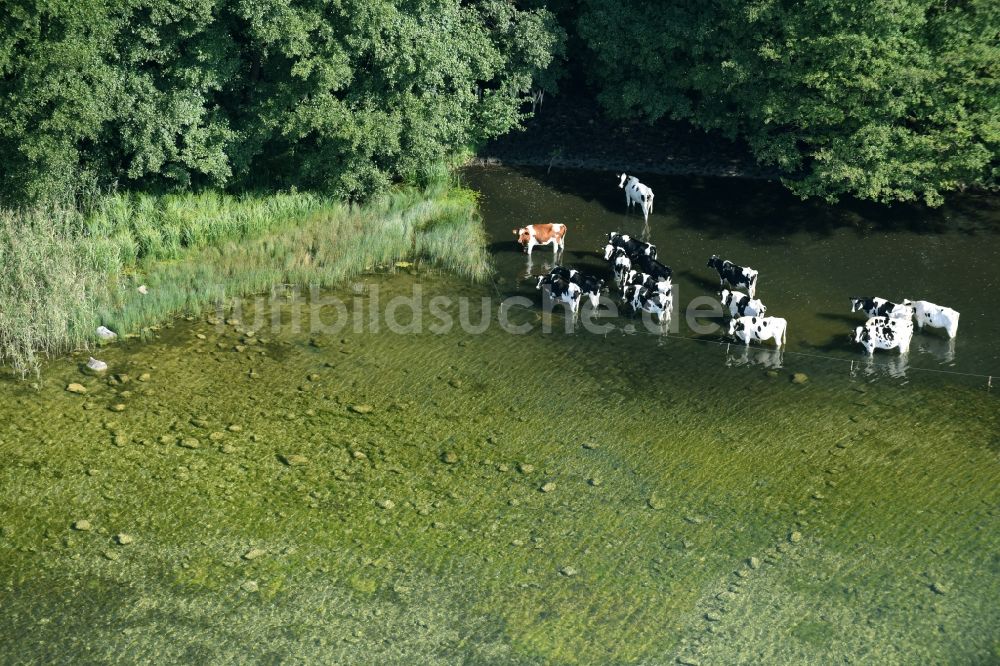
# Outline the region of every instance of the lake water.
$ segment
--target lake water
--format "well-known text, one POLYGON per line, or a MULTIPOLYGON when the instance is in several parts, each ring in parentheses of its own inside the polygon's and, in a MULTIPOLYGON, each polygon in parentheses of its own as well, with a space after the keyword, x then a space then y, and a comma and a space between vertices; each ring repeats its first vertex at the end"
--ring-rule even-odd
MULTIPOLYGON (((997 321, 994 212, 988 199, 932 215, 933 233, 901 213, 886 220, 858 210, 805 206, 765 183, 650 178, 658 198, 648 234, 675 271, 682 296, 710 294, 715 285, 705 262, 715 252, 761 270, 760 296, 790 324, 788 352, 780 359, 686 329, 658 335, 623 317, 603 336, 565 327, 561 312, 545 316, 509 229, 534 221, 565 221, 568 263, 601 271, 596 249, 608 229, 642 234, 642 220, 624 213, 624 198, 609 176, 486 169, 465 172, 465 182, 479 190, 498 265, 495 283, 477 288, 417 265, 307 299, 284 292, 271 299, 248 299, 237 312, 201 313, 165 326, 146 341, 129 340, 98 350, 111 369, 101 378, 80 371, 88 353, 51 361, 36 382, 2 381, 0 393, 0 652, 15 662, 120 660, 351 663, 990 663, 1000 659, 1000 435, 996 390, 985 385, 998 360, 988 334, 997 321), (904 368, 882 351, 870 367, 845 338, 854 323, 846 298, 854 293, 921 297, 957 308, 963 316, 952 360, 942 335, 922 334, 904 368), (414 298, 422 324, 409 333, 393 332, 385 315, 395 297, 414 298), (86 386, 85 395, 65 391, 71 381, 86 386), (790 382, 793 371, 809 375, 804 385, 790 382)), ((395 323, 414 325, 414 311, 400 300, 395 323)), ((550 254, 539 248, 531 270, 541 272, 550 254)))

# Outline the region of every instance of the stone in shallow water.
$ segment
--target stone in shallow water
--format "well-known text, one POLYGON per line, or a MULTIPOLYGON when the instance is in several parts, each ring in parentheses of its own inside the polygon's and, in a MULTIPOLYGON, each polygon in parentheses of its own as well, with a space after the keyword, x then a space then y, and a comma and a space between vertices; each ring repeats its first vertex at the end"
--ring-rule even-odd
POLYGON ((139 375, 138 380, 141 382, 146 382, 150 381, 151 377, 152 376, 148 373, 143 373, 139 375))
POLYGON ((91 523, 87 520, 78 520, 73 523, 72 526, 73 529, 79 531, 88 531, 92 529, 91 523))
POLYGON ((124 403, 116 403, 109 406, 109 409, 114 412, 120 412, 124 411, 126 407, 124 403))
POLYGON ((192 449, 196 449, 200 448, 200 441, 196 438, 190 437, 181 439, 178 443, 178 445, 184 448, 192 449))
POLYGON ((795 372, 791 377, 792 383, 797 384, 803 384, 808 381, 808 377, 805 373, 795 372))
POLYGON ((122 545, 128 545, 133 543, 134 541, 133 537, 129 535, 124 533, 120 533, 115 536, 115 540, 117 544, 122 545))
POLYGON ((390 499, 383 499, 378 502, 379 507, 386 510, 392 510, 395 506, 394 502, 390 499))
POLYGON ((524 474, 531 474, 534 470, 534 466, 531 464, 523 462, 518 464, 518 471, 524 474))
POLYGON ((575 567, 571 566, 565 566, 560 569, 560 573, 565 576, 570 577, 577 575, 579 571, 575 567))
POLYGON ((279 456, 281 462, 288 466, 299 466, 308 464, 308 460, 305 456, 298 454, 283 454, 279 456))
POLYGON ((555 483, 550 481, 542 485, 539 490, 544 493, 548 493, 554 491, 557 487, 555 483))
POLYGON ((945 584, 936 581, 931 584, 930 589, 935 593, 941 595, 947 594, 949 592, 949 588, 945 584))
POLYGON ((447 464, 454 464, 458 462, 459 458, 457 454, 453 451, 445 451, 441 456, 442 461, 447 464))
POLYGON ((91 371, 97 373, 102 373, 107 371, 108 367, 107 363, 103 361, 97 359, 93 357, 90 357, 87 363, 87 368, 91 371))
POLYGON ((759 558, 755 557, 749 557, 748 563, 751 569, 758 569, 761 564, 759 558))
POLYGON ((246 560, 250 561, 258 558, 266 554, 265 550, 258 548, 252 548, 244 553, 242 557, 246 560))
POLYGON ((78 383, 69 383, 65 390, 72 393, 79 394, 85 394, 87 391, 86 387, 78 383))
POLYGON ((666 502, 661 498, 653 494, 647 501, 647 505, 652 509, 657 510, 663 510, 666 506, 666 502))
POLYGON ((350 407, 351 411, 358 414, 368 414, 372 412, 374 408, 371 404, 355 404, 350 407))
POLYGON ((789 541, 792 543, 799 543, 802 539, 802 534, 797 531, 792 531, 789 536, 789 541))

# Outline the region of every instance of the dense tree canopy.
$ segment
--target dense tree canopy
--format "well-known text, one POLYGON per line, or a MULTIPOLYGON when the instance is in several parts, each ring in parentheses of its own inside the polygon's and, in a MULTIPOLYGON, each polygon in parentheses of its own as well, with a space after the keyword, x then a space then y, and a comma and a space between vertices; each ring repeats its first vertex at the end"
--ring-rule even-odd
POLYGON ((617 116, 669 117, 745 139, 760 161, 778 165, 788 174, 787 184, 800 195, 834 198, 846 193, 881 201, 922 199, 938 204, 941 192, 969 185, 992 186, 997 182, 997 158, 1000 139, 1000 4, 993 0, 755 0, 682 2, 585 0, 576 27, 592 61, 592 81, 606 110, 617 116))
POLYGON ((795 193, 834 200, 845 193, 880 201, 922 199, 935 204, 947 190, 997 186, 1000 132, 1000 4, 994 0, 684 0, 149 0, 5 0, 0 9, 0 201, 21 202, 124 187, 160 190, 208 186, 314 188, 357 199, 399 180, 421 182, 439 173, 447 159, 466 147, 511 130, 525 117, 523 102, 532 86, 553 89, 561 76, 587 87, 611 116, 683 120, 746 142, 760 162, 780 166, 795 193))
POLYGON ((197 186, 291 186, 317 188, 349 197, 362 197, 395 179, 419 181, 464 147, 510 130, 523 118, 521 101, 561 47, 564 33, 545 9, 519 9, 507 0, 19 0, 6 0, 0 7, 0 184, 4 200, 23 202, 121 186, 158 189, 197 186))

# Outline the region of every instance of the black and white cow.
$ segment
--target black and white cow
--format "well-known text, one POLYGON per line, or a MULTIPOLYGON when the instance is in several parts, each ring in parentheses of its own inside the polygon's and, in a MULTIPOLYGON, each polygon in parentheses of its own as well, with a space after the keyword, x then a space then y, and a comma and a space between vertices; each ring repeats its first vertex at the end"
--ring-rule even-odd
POLYGON ((911 320, 897 317, 878 316, 870 318, 863 326, 858 326, 855 330, 853 341, 863 346, 869 356, 873 355, 875 349, 889 349, 898 348, 901 355, 908 352, 913 333, 913 324, 911 320))
POLYGON ((852 312, 863 311, 869 318, 886 316, 896 318, 912 318, 914 312, 914 308, 905 304, 897 304, 882 298, 876 297, 851 297, 852 312))
POLYGON ((718 272, 720 280, 720 291, 727 281, 733 287, 745 287, 750 297, 754 299, 758 276, 758 271, 748 267, 741 267, 728 260, 721 260, 718 256, 714 255, 708 260, 707 266, 714 269, 718 272))
POLYGON ((652 258, 646 257, 640 257, 638 263, 642 271, 651 275, 656 281, 669 280, 673 277, 671 268, 652 258))
POLYGON ((942 328, 946 330, 948 337, 953 339, 957 334, 960 313, 950 308, 939 306, 927 301, 912 301, 904 298, 902 305, 913 308, 915 320, 918 328, 922 329, 925 325, 936 328, 942 328))
POLYGON ((655 260, 657 251, 655 245, 631 238, 629 235, 618 232, 612 232, 608 234, 608 244, 623 248, 626 252, 631 260, 636 261, 640 256, 646 256, 655 260))
POLYGON ((748 316, 763 316, 768 308, 758 299, 752 299, 748 296, 740 292, 723 289, 721 293, 721 302, 724 309, 728 309, 733 318, 748 316))
POLYGON ((627 207, 630 210, 633 204, 638 204, 644 215, 644 219, 648 224, 648 217, 652 212, 654 195, 651 189, 645 185, 639 182, 638 178, 622 173, 620 177, 619 187, 625 190, 627 207))
POLYGON ((758 317, 746 316, 730 320, 728 334, 738 339, 749 345, 752 340, 764 341, 773 339, 777 347, 781 348, 784 344, 786 339, 787 323, 785 319, 777 317, 758 317))
POLYGON ((645 311, 653 315, 661 325, 671 318, 672 298, 670 293, 663 293, 638 285, 634 285, 624 289, 623 300, 630 305, 634 313, 645 311))
POLYGON ((547 287, 548 293, 554 302, 567 304, 574 318, 578 312, 583 291, 579 285, 575 283, 557 276, 549 275, 539 279, 538 288, 547 287))
POLYGON ((627 287, 639 285, 661 293, 669 293, 671 289, 672 285, 670 277, 656 279, 650 274, 639 271, 633 269, 626 274, 621 286, 623 290, 627 287))
POLYGON ((609 243, 605 248, 604 258, 608 261, 617 281, 621 283, 626 275, 632 268, 632 262, 627 253, 623 248, 614 246, 609 243))
POLYGON ((559 279, 575 284, 581 289, 582 295, 587 297, 593 308, 598 308, 601 291, 604 286, 604 280, 588 275, 583 274, 579 271, 561 266, 555 266, 548 275, 539 276, 536 288, 541 289, 543 285, 551 285, 554 280, 559 279))

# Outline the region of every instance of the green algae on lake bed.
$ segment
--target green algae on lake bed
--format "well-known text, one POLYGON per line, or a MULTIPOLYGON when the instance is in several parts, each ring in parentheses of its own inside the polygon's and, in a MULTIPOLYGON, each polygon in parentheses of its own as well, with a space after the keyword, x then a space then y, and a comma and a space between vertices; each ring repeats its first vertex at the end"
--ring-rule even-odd
MULTIPOLYGON (((494 325, 481 334, 342 330, 331 336, 270 326, 272 312, 251 307, 232 325, 177 321, 146 343, 128 341, 101 350, 110 370, 104 378, 82 375, 76 358, 48 363, 36 385, 4 380, 0 405, 0 652, 17 660, 291 661, 389 663, 671 663, 679 658, 704 663, 982 663, 997 659, 1000 591, 1000 468, 996 394, 975 383, 924 376, 908 383, 853 377, 838 363, 806 358, 770 378, 760 367, 727 367, 724 347, 640 335, 508 334, 494 325), (64 391, 71 381, 87 386, 85 395, 64 391), (808 373, 808 383, 792 384, 792 371, 808 373)), ((420 282, 426 294, 489 296, 450 278, 401 273, 340 294, 352 309, 378 284, 383 302, 420 282)), ((534 322, 530 309, 510 314, 534 322)))

